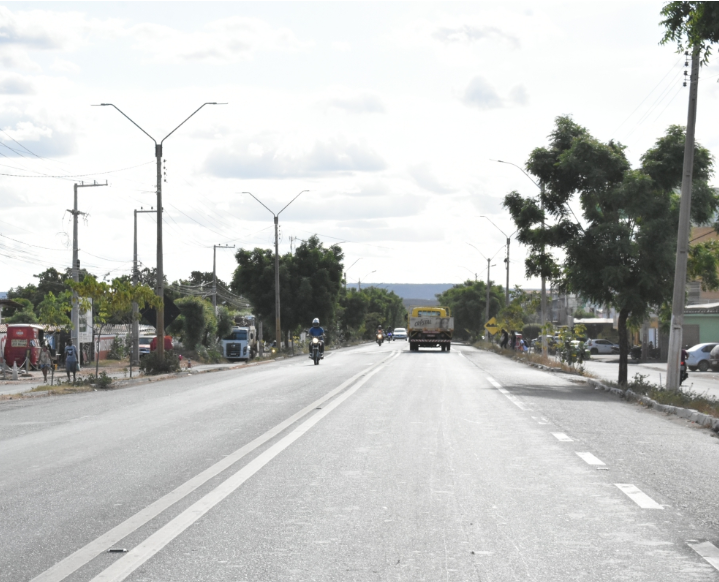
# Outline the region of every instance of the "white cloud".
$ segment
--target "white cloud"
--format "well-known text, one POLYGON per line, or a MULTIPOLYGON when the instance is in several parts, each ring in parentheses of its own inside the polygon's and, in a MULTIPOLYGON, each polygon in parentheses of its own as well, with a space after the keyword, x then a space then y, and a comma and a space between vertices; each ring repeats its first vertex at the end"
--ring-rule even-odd
MULTIPOLYGON (((35 154, 42 157, 53 157, 70 155, 77 151, 75 132, 71 124, 61 119, 50 120, 41 115, 28 111, 10 110, 6 109, 0 113, 0 127, 11 137, 24 145, 35 154)), ((15 149, 19 150, 20 154, 9 151, 4 151, 6 156, 11 157, 22 155, 27 156, 20 146, 10 145, 15 149)), ((3 140, 5 142, 9 142, 8 138, 3 140)))
POLYGON ((164 25, 144 23, 132 27, 127 31, 135 40, 137 49, 148 55, 154 60, 165 62, 183 62, 192 61, 199 62, 222 63, 249 60, 257 51, 286 51, 293 52, 308 47, 312 43, 299 41, 291 30, 285 27, 274 28, 261 19, 234 16, 208 23, 198 30, 191 32, 183 31, 164 25))
POLYGON ((332 43, 332 47, 339 52, 348 52, 351 50, 351 46, 349 42, 337 41, 333 42, 332 43))
POLYGON ((208 158, 205 164, 206 171, 218 177, 231 178, 287 178, 353 172, 373 172, 385 169, 386 163, 373 149, 363 142, 352 143, 342 138, 336 138, 325 141, 316 141, 310 148, 303 151, 293 151, 281 145, 275 136, 263 135, 254 138, 237 142, 229 148, 216 149, 208 158))
POLYGON ((36 92, 34 84, 28 79, 19 75, 11 75, 0 79, 0 94, 7 95, 30 95, 36 92))
POLYGON ((361 94, 353 96, 331 98, 328 102, 328 107, 339 109, 351 113, 385 113, 386 110, 381 100, 378 96, 371 94, 361 94))
POLYGON ((490 26, 474 26, 465 24, 456 26, 440 26, 431 34, 434 39, 446 44, 459 43, 470 43, 487 39, 493 40, 498 39, 506 41, 515 48, 518 48, 519 42, 517 38, 507 33, 496 27, 490 26))
POLYGON ((529 98, 526 88, 522 85, 515 86, 510 90, 508 98, 503 98, 486 79, 480 76, 474 76, 465 89, 461 99, 464 104, 468 106, 483 110, 496 109, 514 105, 523 106, 528 104, 529 98))
POLYGON ((439 194, 446 194, 456 191, 456 189, 441 183, 431 172, 429 163, 424 163, 412 166, 408 170, 410 175, 419 186, 424 189, 439 194))

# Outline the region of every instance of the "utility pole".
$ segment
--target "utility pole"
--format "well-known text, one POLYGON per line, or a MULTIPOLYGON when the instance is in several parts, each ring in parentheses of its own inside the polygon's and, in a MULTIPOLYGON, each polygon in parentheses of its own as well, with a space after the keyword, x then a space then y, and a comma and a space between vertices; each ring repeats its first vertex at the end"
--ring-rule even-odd
POLYGON ((235 248, 235 245, 232 246, 219 244, 221 245, 213 245, 213 306, 216 317, 217 315, 217 289, 216 266, 216 248, 235 248))
POLYGON ((506 240, 506 256, 505 260, 506 266, 506 277, 505 300, 505 306, 509 306, 509 281, 510 259, 510 242, 511 238, 517 231, 508 236, 488 217, 480 214, 480 218, 484 218, 488 220, 497 230, 505 236, 506 240))
POLYGON ((206 105, 223 105, 227 103, 207 102, 203 104, 160 141, 159 143, 135 122, 115 105, 110 103, 102 103, 97 106, 109 106, 114 108, 154 142, 155 146, 156 169, 157 220, 157 274, 156 293, 163 302, 156 311, 157 355, 164 360, 164 277, 163 254, 162 217, 163 208, 162 201, 162 167, 163 143, 168 138, 206 105))
POLYGON ((489 315, 490 293, 490 265, 491 259, 487 258, 487 282, 486 289, 487 287, 486 296, 485 321, 485 323, 489 322, 489 315))
MULTIPOLYGON (((132 302, 132 309, 133 316, 132 323, 132 336, 133 340, 132 353, 132 359, 134 364, 139 365, 139 327, 138 306, 136 302, 132 302)), ((141 207, 141 210, 134 210, 134 240, 133 263, 133 285, 137 286, 139 282, 139 274, 137 260, 137 213, 156 213, 155 209, 145 210, 141 207)))
POLYGON ((279 270, 279 256, 278 252, 279 236, 278 218, 280 214, 302 194, 310 190, 303 190, 298 194, 276 214, 250 192, 242 192, 242 194, 248 194, 269 211, 274 216, 275 244, 275 313, 276 311, 275 322, 276 344, 278 351, 281 346, 281 332, 280 309, 280 293, 279 270))
MULTIPOLYGON (((369 275, 370 275, 376 272, 376 270, 374 270, 372 271, 363 277, 361 277, 366 279, 369 275)), ((361 291, 361 279, 358 279, 358 291, 361 291)))
MULTIPOLYGON (((73 215, 73 245, 72 276, 74 281, 79 283, 79 275, 80 263, 78 255, 78 215, 87 215, 87 213, 78 210, 78 188, 108 186, 107 182, 104 184, 99 184, 93 181, 94 184, 74 183, 74 203, 73 210, 67 210, 73 215)), ((73 292, 71 319, 72 325, 71 338, 79 353, 79 300, 76 292, 73 292)))
POLYGON ((670 333, 669 344, 667 374, 667 389, 676 391, 680 389, 680 362, 682 343, 683 319, 685 304, 688 248, 689 244, 690 216, 695 138, 699 72, 700 64, 700 46, 693 48, 692 56, 687 126, 686 131, 678 231, 670 333))

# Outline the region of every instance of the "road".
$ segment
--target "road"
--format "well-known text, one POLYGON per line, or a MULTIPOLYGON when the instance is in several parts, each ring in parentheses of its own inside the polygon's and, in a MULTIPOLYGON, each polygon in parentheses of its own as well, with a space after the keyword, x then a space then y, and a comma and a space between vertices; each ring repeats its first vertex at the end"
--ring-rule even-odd
POLYGON ((515 581, 719 581, 719 440, 709 431, 497 355, 456 344, 448 354, 433 350, 409 352, 405 341, 377 346, 373 344, 329 354, 319 366, 300 358, 121 389, 0 404, 0 581, 305 581, 444 580, 515 581))

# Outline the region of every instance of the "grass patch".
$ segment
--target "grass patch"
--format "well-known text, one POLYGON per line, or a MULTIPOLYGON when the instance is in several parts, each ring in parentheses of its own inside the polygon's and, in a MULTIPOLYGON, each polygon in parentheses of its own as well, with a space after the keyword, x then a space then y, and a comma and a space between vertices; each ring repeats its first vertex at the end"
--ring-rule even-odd
POLYGON ((581 364, 569 365, 551 357, 545 358, 541 354, 532 352, 526 353, 515 350, 501 348, 496 344, 484 341, 478 341, 472 346, 488 351, 525 363, 532 363, 542 365, 560 371, 571 374, 587 377, 593 377, 584 368, 581 364))
POLYGON ((635 374, 634 378, 627 384, 627 388, 636 393, 644 395, 661 404, 669 405, 694 410, 714 417, 719 418, 719 399, 713 396, 704 395, 692 390, 682 389, 677 391, 669 390, 661 386, 646 381, 647 375, 635 374))

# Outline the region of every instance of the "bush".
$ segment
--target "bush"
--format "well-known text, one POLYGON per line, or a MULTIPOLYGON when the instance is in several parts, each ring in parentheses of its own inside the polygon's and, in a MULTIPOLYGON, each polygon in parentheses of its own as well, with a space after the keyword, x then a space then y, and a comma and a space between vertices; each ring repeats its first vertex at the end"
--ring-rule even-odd
POLYGON ((541 330, 541 325, 537 324, 525 324, 522 329, 522 334, 524 338, 532 340, 537 338, 540 334, 541 330))
POLYGON ((116 336, 109 351, 107 358, 114 360, 122 360, 125 356, 127 352, 126 351, 125 342, 122 341, 119 336, 116 336))
POLYGON ((169 350, 164 352, 164 360, 160 359, 158 352, 154 351, 147 355, 141 358, 139 366, 145 375, 154 375, 175 372, 179 371, 180 367, 179 360, 172 350, 169 350))

